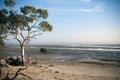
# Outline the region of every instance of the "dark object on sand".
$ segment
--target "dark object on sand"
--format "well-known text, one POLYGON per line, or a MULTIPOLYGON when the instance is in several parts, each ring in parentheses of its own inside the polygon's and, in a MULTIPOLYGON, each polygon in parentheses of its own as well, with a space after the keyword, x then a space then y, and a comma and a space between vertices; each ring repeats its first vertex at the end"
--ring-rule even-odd
POLYGON ((9 57, 6 59, 7 63, 8 64, 14 66, 21 66, 22 64, 21 58, 18 56, 12 56, 14 57, 9 57))
POLYGON ((59 71, 55 71, 55 73, 59 73, 59 71))
POLYGON ((49 66, 49 67, 53 67, 56 66, 52 64, 50 65, 49 66))
POLYGON ((40 52, 44 53, 48 53, 48 50, 46 48, 42 48, 41 47, 40 52))

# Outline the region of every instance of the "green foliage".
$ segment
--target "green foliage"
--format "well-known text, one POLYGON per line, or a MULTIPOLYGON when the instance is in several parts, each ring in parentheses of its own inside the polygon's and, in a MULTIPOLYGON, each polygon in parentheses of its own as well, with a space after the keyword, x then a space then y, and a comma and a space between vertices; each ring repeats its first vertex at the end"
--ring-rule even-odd
POLYGON ((6 9, 2 9, 1 11, 0 9, 0 24, 6 24, 7 16, 5 16, 9 13, 8 12, 6 9))
POLYGON ((33 19, 30 18, 26 16, 19 14, 15 15, 11 15, 8 17, 8 21, 9 25, 12 30, 16 29, 20 29, 23 30, 25 26, 26 27, 27 27, 29 23, 33 22, 33 19))
POLYGON ((52 24, 51 26, 47 21, 43 21, 38 25, 40 25, 40 29, 45 32, 47 31, 51 32, 53 27, 52 28, 52 24))
POLYGON ((37 12, 39 13, 39 17, 43 17, 45 20, 48 16, 48 11, 43 9, 38 9, 37 12))
POLYGON ((19 14, 15 14, 14 11, 10 11, 4 10, 4 14, 0 15, 2 16, 1 19, 2 23, 5 23, 8 25, 6 26, 9 30, 10 28, 13 33, 12 29, 13 30, 16 30, 14 29, 19 30, 17 29, 23 30, 27 28, 28 30, 28 27, 30 31, 33 27, 37 29, 42 30, 44 32, 48 31, 52 31, 52 25, 51 25, 46 21, 44 21, 44 18, 45 20, 48 16, 48 14, 47 10, 41 9, 37 9, 32 6, 25 6, 20 8, 21 13, 19 14), (34 25, 32 26, 28 24, 33 24, 34 22, 38 22, 35 24, 39 24, 39 27, 40 28, 36 28, 38 27, 38 25, 34 25), (8 22, 9 24, 7 24, 8 22), (43 22, 42 20, 43 19, 43 22))
POLYGON ((46 48, 42 48, 41 47, 40 52, 44 53, 48 53, 48 50, 46 48))
POLYGON ((5 6, 9 7, 13 7, 16 3, 15 4, 15 0, 5 0, 4 2, 5 6))
POLYGON ((5 44, 2 37, 0 35, 0 47, 5 45, 5 44))
POLYGON ((4 35, 5 37, 5 34, 11 34, 9 35, 16 34, 16 36, 20 35, 23 39, 25 39, 25 40, 22 41, 28 40, 26 39, 25 38, 33 38, 33 35, 35 38, 35 35, 38 35, 38 31, 40 35, 41 33, 39 32, 45 32, 50 31, 48 32, 52 31, 53 28, 52 25, 49 24, 46 20, 48 16, 48 11, 44 9, 37 9, 33 6, 28 6, 20 7, 20 12, 17 12, 14 7, 15 3, 16 5, 15 0, 4 0, 4 3, 6 7, 4 10, 4 8, 0 10, 0 29, 3 31, 0 31, 2 37, 4 35), (27 32, 29 33, 25 36, 21 35, 21 34, 25 32, 27 32), (30 36, 32 35, 32 37, 30 36))
POLYGON ((2 30, 2 26, 0 24, 0 47, 5 45, 3 38, 4 39, 2 36, 3 31, 2 30))
POLYGON ((35 7, 31 6, 23 6, 25 7, 21 7, 20 9, 22 13, 26 15, 31 13, 36 14, 37 12, 35 7))
POLYGON ((7 17, 6 14, 8 14, 8 10, 7 9, 3 9, 1 10, 0 11, 0 46, 4 46, 5 44, 3 39, 5 39, 7 34, 7 27, 6 29, 5 25, 7 21, 7 17))

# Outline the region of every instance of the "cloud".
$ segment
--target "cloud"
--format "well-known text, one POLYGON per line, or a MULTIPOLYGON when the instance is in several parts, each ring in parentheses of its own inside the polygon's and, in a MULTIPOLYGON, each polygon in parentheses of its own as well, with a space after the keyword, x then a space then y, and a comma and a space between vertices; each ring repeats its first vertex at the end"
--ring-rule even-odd
POLYGON ((100 9, 80 9, 81 12, 104 12, 104 10, 100 9))
POLYGON ((80 1, 88 3, 92 1, 93 0, 80 0, 80 1))
POLYGON ((49 1, 51 0, 46 0, 46 2, 53 3, 57 3, 61 4, 59 3, 66 4, 77 4, 77 1, 76 3, 77 0, 73 1, 75 0, 55 0, 49 1))
POLYGON ((104 10, 100 9, 49 9, 50 12, 60 14, 62 12, 87 12, 85 13, 94 12, 104 12, 104 10))
POLYGON ((50 13, 56 14, 54 13, 59 14, 65 12, 79 12, 92 13, 96 13, 94 12, 100 13, 104 12, 103 6, 102 3, 100 3, 95 6, 91 8, 86 8, 72 9, 47 9, 51 12, 50 13))
POLYGON ((101 2, 97 4, 94 8, 95 9, 102 9, 103 7, 103 3, 101 2))
POLYGON ((76 11, 81 12, 103 12, 103 10, 99 9, 49 9, 50 11, 57 12, 78 12, 76 11))
POLYGON ((104 12, 103 3, 102 2, 98 2, 96 5, 95 4, 92 4, 90 2, 92 2, 93 0, 53 0, 54 2, 57 2, 57 3, 65 3, 66 4, 68 3, 72 5, 73 4, 73 6, 78 6, 77 8, 72 8, 72 6, 71 6, 71 8, 66 7, 66 8, 61 8, 61 9, 60 8, 59 9, 56 7, 56 8, 47 8, 50 14, 51 13, 51 14, 57 14, 57 15, 62 14, 63 12, 84 12, 84 13, 101 13, 104 12), (80 2, 85 2, 84 4, 86 4, 86 3, 90 3, 90 4, 87 4, 88 6, 87 7, 83 5, 82 6, 80 5, 80 6, 75 4, 83 4, 83 3, 80 2), (84 7, 86 7, 85 9, 84 7), (88 7, 88 6, 90 6, 88 7))
POLYGON ((45 0, 47 1, 45 2, 56 3, 69 4, 80 4, 82 2, 88 3, 92 1, 93 0, 55 0, 49 1, 51 0, 45 0))

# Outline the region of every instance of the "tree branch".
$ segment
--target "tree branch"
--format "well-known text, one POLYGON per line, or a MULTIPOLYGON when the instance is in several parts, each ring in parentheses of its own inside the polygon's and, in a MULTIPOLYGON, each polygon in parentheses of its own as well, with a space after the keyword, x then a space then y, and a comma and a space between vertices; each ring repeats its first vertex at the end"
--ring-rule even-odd
POLYGON ((21 68, 17 71, 13 77, 14 78, 9 79, 12 80, 14 80, 18 75, 22 75, 27 77, 32 80, 32 78, 22 73, 19 72, 28 68, 28 66, 24 67, 26 68, 21 68))
POLYGON ((21 34, 20 34, 23 40, 24 40, 24 37, 21 31, 21 34))
POLYGON ((33 79, 29 76, 25 74, 21 73, 17 74, 20 75, 22 75, 32 80, 33 79))
POLYGON ((32 78, 25 74, 24 74, 20 72, 28 68, 28 66, 25 66, 25 68, 21 68, 17 70, 12 78, 9 77, 10 74, 9 71, 8 69, 5 77, 6 78, 1 79, 1 68, 4 66, 2 65, 7 66, 6 62, 5 64, 1 64, 2 59, 3 60, 6 61, 6 59, 4 58, 0 58, 0 79, 3 80, 14 80, 18 75, 22 75, 32 80, 32 78))
POLYGON ((29 37, 29 38, 33 38, 38 35, 42 35, 42 33, 39 33, 35 34, 29 37))
MULTIPOLYGON (((30 34, 35 33, 40 31, 41 30, 36 29, 38 30, 31 31, 30 34)), ((42 33, 43 32, 41 32, 41 33, 42 33)))
POLYGON ((31 29, 35 27, 35 26, 41 19, 42 18, 38 18, 31 28, 31 29))
POLYGON ((20 44, 21 45, 22 44, 20 40, 19 38, 18 40, 18 34, 17 32, 15 39, 17 39, 17 40, 20 44))
POLYGON ((22 44, 25 44, 23 43, 27 40, 29 40, 30 32, 28 29, 28 34, 27 35, 23 40, 22 44))

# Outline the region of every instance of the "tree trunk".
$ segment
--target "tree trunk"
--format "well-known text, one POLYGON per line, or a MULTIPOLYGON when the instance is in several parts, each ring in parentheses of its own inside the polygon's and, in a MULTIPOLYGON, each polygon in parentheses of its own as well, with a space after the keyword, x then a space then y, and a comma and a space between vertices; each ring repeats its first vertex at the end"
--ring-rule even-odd
POLYGON ((25 58, 24 49, 24 44, 22 44, 21 47, 21 53, 22 63, 24 66, 25 62, 25 58))

